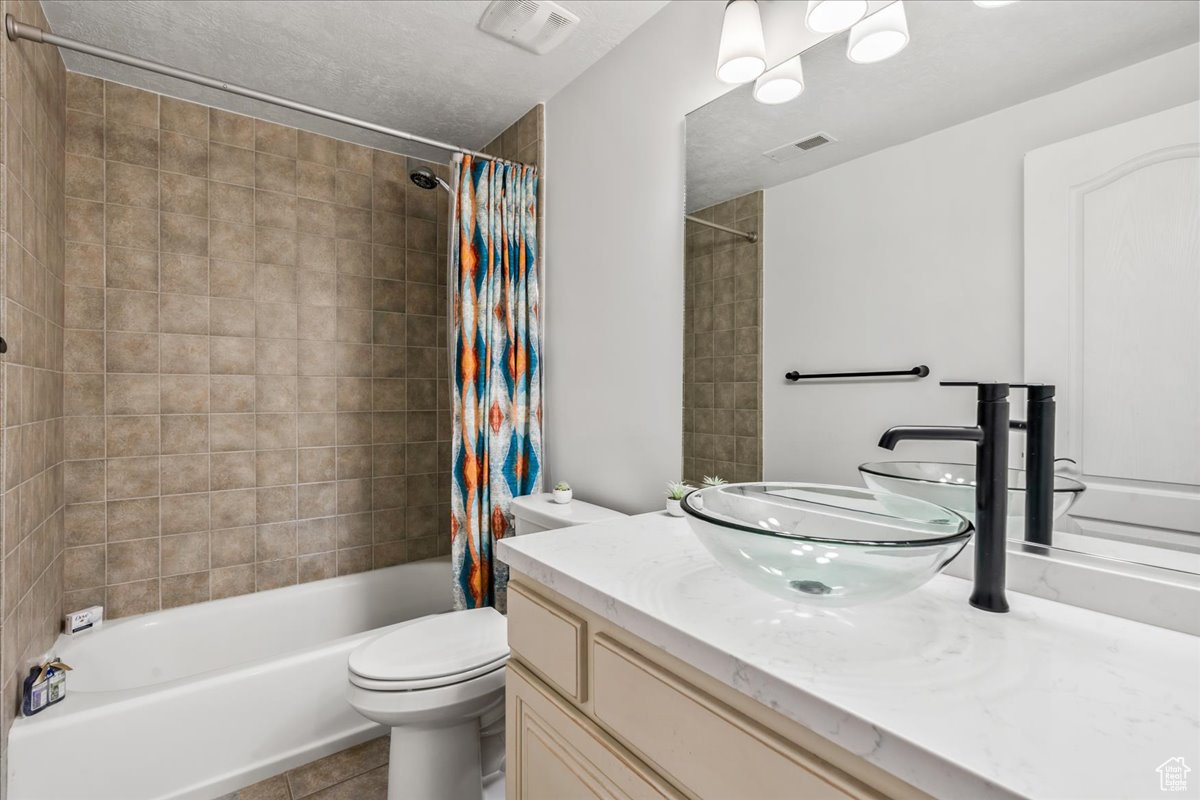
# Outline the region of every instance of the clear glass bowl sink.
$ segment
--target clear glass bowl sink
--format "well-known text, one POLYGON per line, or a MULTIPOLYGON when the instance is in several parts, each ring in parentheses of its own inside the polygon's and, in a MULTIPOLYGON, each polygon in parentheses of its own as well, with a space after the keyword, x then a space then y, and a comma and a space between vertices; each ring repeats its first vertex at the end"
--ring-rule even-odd
MULTIPOLYGON (((934 503, 956 511, 974 523, 975 501, 975 466, 970 464, 903 461, 863 463, 858 468, 867 487, 875 491, 886 491, 934 503)), ((1011 468, 1008 472, 1008 499, 1007 536, 1013 539, 1024 539, 1026 471, 1011 468)), ((1056 475, 1054 483, 1053 517, 1056 521, 1070 508, 1086 488, 1084 484, 1066 476, 1056 475)))
POLYGON ((689 493, 681 503, 690 525, 702 544, 721 565, 746 582, 773 595, 795 602, 834 607, 884 600, 911 591, 928 581, 962 550, 974 529, 962 515, 940 506, 914 498, 847 487, 797 483, 748 483, 716 486, 689 493))

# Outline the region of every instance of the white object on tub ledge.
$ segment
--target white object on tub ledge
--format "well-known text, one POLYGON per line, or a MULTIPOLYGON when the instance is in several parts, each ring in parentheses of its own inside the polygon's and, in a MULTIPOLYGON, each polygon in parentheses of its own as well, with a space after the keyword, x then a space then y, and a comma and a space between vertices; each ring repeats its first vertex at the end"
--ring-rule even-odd
POLYGON ((87 636, 60 637, 54 649, 73 668, 70 694, 64 701, 31 718, 14 721, 8 749, 8 799, 21 800, 208 800, 388 732, 360 716, 346 701, 346 664, 350 650, 396 624, 452 608, 449 566, 443 558, 111 621, 87 636), (63 769, 63 753, 70 753, 70 769, 63 769))

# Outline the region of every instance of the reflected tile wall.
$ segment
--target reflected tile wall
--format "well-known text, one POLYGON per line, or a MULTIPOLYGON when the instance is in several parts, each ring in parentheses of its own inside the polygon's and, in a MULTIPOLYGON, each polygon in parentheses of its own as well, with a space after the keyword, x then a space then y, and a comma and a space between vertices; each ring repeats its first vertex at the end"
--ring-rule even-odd
MULTIPOLYGON (((704 476, 717 475, 731 482, 762 479, 761 349, 762 242, 750 243, 740 237, 690 222, 686 223, 683 420, 683 475, 686 482, 699 486, 704 476)), ((696 212, 694 216, 740 230, 762 232, 762 191, 757 191, 696 212)))
POLYGON ((117 617, 357 572, 448 552, 450 425, 445 291, 448 199, 444 192, 417 189, 407 178, 417 163, 390 153, 72 73, 67 91, 66 480, 65 602, 70 609, 102 602, 117 617))

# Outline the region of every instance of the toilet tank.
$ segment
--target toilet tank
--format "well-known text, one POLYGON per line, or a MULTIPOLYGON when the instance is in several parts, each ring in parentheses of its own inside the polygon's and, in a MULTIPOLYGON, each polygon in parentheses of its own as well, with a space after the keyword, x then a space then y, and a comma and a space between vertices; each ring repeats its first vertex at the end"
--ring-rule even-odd
POLYGON ((626 514, 578 500, 563 504, 553 502, 552 493, 543 493, 513 498, 510 508, 515 520, 515 535, 588 524, 627 516, 626 514))

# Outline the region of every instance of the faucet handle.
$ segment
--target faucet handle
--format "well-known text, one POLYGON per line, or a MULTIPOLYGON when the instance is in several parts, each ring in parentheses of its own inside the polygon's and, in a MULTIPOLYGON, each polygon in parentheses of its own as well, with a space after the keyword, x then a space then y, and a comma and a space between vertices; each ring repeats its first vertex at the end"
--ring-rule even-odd
POLYGON ((1017 388, 1026 389, 1028 393, 1027 398, 1033 401, 1041 401, 1053 399, 1055 394, 1055 386, 1052 384, 1034 383, 1022 383, 1018 384, 1012 384, 1012 388, 1017 388))
POLYGON ((940 386, 959 387, 976 387, 978 391, 978 398, 980 402, 992 402, 1008 398, 1010 385, 1003 382, 957 381, 939 381, 940 386))

